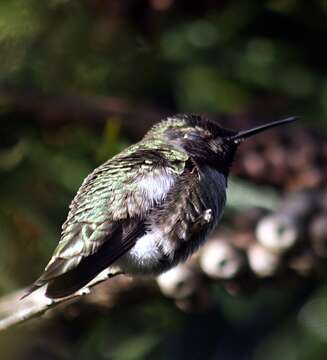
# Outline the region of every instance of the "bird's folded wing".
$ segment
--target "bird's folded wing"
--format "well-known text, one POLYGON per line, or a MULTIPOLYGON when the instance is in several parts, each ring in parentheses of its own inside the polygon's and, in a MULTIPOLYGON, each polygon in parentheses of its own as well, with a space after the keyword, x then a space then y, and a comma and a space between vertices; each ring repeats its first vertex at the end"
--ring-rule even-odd
POLYGON ((140 236, 146 231, 144 221, 151 210, 162 202, 174 184, 177 176, 184 171, 184 154, 172 164, 163 153, 159 153, 148 150, 135 151, 131 154, 119 155, 98 168, 86 178, 71 204, 67 220, 64 224, 61 239, 51 259, 44 272, 29 290, 28 294, 44 284, 48 284, 49 294, 52 287, 53 297, 65 296, 79 289, 101 271, 110 265, 132 247, 140 236), (62 284, 55 289, 55 280, 57 284, 62 284))
MULTIPOLYGON (((51 279, 47 278, 48 287, 47 285, 46 295, 52 298, 58 298, 70 295, 89 283, 94 277, 113 263, 131 248, 135 243, 135 239, 145 234, 145 225, 143 221, 126 221, 121 224, 117 224, 116 229, 110 236, 109 241, 104 241, 97 251, 91 255, 83 257, 76 266, 72 267, 69 271, 62 273, 62 274, 51 279)), ((63 264, 60 264, 62 260, 59 257, 54 264, 59 267, 64 266, 65 260, 63 260, 63 264)), ((46 277, 51 276, 50 269, 45 273, 46 277)), ((53 272, 57 272, 55 268, 53 272)), ((40 279, 42 282, 42 277, 40 279)))

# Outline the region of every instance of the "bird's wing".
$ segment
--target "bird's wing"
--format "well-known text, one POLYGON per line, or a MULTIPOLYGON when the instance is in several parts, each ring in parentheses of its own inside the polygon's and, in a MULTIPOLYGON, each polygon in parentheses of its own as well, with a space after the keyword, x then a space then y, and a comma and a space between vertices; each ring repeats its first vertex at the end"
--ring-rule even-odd
POLYGON ((51 259, 44 272, 31 288, 30 292, 43 285, 48 283, 48 295, 52 297, 60 297, 69 295, 88 283, 91 279, 104 269, 109 266, 132 247, 137 239, 146 231, 145 220, 149 211, 162 202, 180 174, 184 171, 184 167, 187 156, 183 152, 174 151, 172 162, 170 149, 156 151, 146 149, 132 149, 120 154, 98 168, 86 178, 71 204, 67 220, 64 224, 60 241, 51 259))

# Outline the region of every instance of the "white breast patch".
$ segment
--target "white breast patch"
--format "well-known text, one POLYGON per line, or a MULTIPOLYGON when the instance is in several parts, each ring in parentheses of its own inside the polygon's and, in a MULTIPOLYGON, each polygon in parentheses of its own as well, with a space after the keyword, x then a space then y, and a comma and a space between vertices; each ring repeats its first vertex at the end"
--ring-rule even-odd
POLYGON ((150 199, 154 202, 159 202, 163 200, 170 189, 173 185, 175 181, 175 177, 171 174, 165 172, 159 171, 161 172, 155 172, 146 175, 139 178, 138 183, 139 190, 141 191, 146 198, 150 199))
POLYGON ((130 250, 118 261, 120 266, 122 270, 128 273, 151 273, 153 268, 156 268, 159 262, 164 256, 168 256, 172 254, 174 250, 165 235, 158 229, 153 229, 137 240, 136 243, 131 250, 130 250))

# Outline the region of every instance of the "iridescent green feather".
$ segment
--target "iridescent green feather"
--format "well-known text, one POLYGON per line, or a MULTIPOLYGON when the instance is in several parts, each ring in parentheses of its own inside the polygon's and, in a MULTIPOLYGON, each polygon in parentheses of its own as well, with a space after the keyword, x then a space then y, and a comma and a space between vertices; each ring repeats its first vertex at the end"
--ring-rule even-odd
POLYGON ((110 236, 115 230, 118 222, 135 217, 144 218, 155 204, 151 196, 146 196, 138 187, 138 182, 143 178, 155 174, 160 177, 168 175, 177 177, 183 173, 188 157, 186 153, 171 147, 165 142, 155 138, 151 139, 147 138, 125 150, 94 170, 84 181, 71 204, 67 220, 63 225, 61 239, 44 273, 37 283, 43 283, 72 269, 78 265, 82 259, 96 252, 105 241, 110 241, 110 236), (158 161, 153 160, 153 152, 160 155, 164 165, 158 165, 158 161))

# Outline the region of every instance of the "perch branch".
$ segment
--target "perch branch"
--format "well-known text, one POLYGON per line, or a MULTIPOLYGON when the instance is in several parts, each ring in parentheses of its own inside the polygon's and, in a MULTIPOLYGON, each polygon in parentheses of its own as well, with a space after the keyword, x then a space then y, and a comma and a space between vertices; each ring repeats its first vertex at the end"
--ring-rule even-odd
POLYGON ((118 117, 126 134, 132 138, 139 138, 157 121, 167 114, 140 103, 135 103, 116 97, 97 97, 90 95, 71 94, 57 95, 42 95, 34 93, 23 93, 0 90, 0 106, 3 106, 9 110, 24 114, 33 115, 34 118, 41 122, 45 122, 49 124, 58 124, 68 122, 85 122, 102 123, 113 117, 118 117))
MULTIPOLYGON (((126 135, 132 139, 140 139, 150 127, 164 117, 174 114, 176 112, 169 110, 162 110, 140 103, 135 103, 131 101, 117 97, 110 96, 102 97, 91 95, 72 94, 54 95, 43 95, 31 92, 14 92, 0 89, 0 107, 3 106, 4 108, 22 115, 30 115, 39 122, 54 125, 70 122, 80 122, 99 124, 106 122, 109 119, 114 117, 118 118, 126 135)), ((233 126, 241 128, 248 125, 250 116, 248 114, 228 116, 210 114, 211 119, 218 120, 224 125, 229 126, 231 118, 233 121, 233 126)))
POLYGON ((20 300, 24 294, 25 290, 20 290, 0 300, 0 331, 4 331, 11 327, 25 322, 32 318, 40 316, 48 310, 62 303, 70 302, 90 293, 90 289, 96 285, 106 280, 110 277, 107 270, 105 270, 89 283, 86 287, 71 295, 63 298, 53 299, 48 298, 45 294, 45 287, 43 287, 34 292, 24 299, 20 300))

